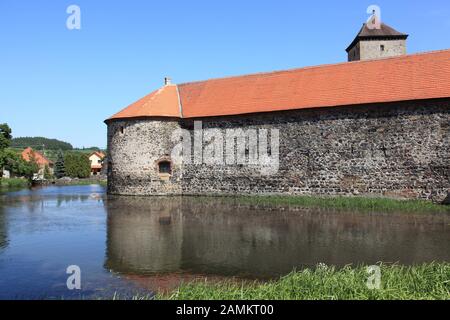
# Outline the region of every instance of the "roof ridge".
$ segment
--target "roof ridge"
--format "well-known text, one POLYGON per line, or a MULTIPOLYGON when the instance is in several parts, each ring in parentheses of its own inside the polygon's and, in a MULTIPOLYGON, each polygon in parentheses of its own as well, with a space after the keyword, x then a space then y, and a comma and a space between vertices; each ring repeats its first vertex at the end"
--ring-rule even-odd
POLYGON ((302 67, 290 69, 282 70, 277 70, 264 72, 260 72, 240 75, 220 77, 216 78, 212 78, 204 80, 192 81, 179 84, 178 86, 182 86, 207 82, 212 81, 217 81, 230 79, 241 78, 256 76, 296 72, 301 70, 305 70, 323 68, 334 66, 340 66, 352 64, 362 64, 373 63, 378 61, 393 60, 398 60, 405 59, 410 57, 424 55, 433 54, 450 51, 450 47, 449 49, 445 49, 429 51, 390 57, 385 57, 376 59, 368 60, 362 60, 347 62, 343 62, 302 67))
POLYGON ((180 118, 183 118, 183 111, 181 99, 178 88, 178 85, 174 85, 176 86, 176 91, 178 99, 178 103, 179 107, 180 118))

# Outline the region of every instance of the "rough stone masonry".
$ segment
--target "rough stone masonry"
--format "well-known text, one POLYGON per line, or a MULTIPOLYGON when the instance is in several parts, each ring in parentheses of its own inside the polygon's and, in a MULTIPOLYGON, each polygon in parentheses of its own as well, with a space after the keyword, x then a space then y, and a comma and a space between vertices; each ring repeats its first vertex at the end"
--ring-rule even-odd
POLYGON ((276 174, 265 176, 261 174, 257 166, 239 165, 212 165, 191 163, 173 167, 169 176, 162 179, 158 171, 158 162, 162 159, 169 159, 176 142, 171 140, 171 133, 178 128, 184 128, 192 131, 194 119, 122 119, 109 123, 108 130, 109 169, 108 176, 108 193, 113 194, 138 195, 218 195, 251 194, 330 195, 372 195, 392 197, 431 199, 437 201, 444 200, 450 187, 450 99, 438 99, 434 100, 370 105, 354 107, 326 108, 318 110, 297 110, 256 115, 202 118, 203 129, 214 128, 223 131, 230 128, 251 129, 276 128, 280 131, 279 169, 276 174))

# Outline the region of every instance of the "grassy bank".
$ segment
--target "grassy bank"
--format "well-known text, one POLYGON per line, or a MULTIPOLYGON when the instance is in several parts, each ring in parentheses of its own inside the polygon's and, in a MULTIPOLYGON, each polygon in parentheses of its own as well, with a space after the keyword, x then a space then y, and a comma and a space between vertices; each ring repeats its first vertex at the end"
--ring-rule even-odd
POLYGON ((385 198, 348 197, 324 197, 302 196, 242 196, 237 198, 239 202, 258 205, 290 205, 304 207, 312 207, 336 209, 351 210, 381 211, 384 212, 395 211, 418 212, 450 212, 450 206, 448 206, 432 203, 431 201, 417 200, 397 200, 385 198))
POLYGON ((332 267, 323 267, 294 272, 277 280, 264 283, 241 283, 234 281, 225 281, 217 283, 195 282, 184 284, 174 292, 157 296, 158 299, 184 300, 206 300, 210 299, 227 300, 235 300, 239 299, 250 300, 266 299, 275 300, 359 300, 386 300, 427 299, 450 300, 450 264, 431 263, 417 266, 380 265, 381 271, 381 289, 369 289, 366 284, 369 276, 366 267, 360 267, 354 268, 346 267, 339 270, 332 267))
POLYGON ((13 189, 25 188, 29 186, 30 184, 29 180, 25 179, 18 178, 14 178, 8 179, 3 178, 1 179, 0 180, 0 188, 4 190, 13 189))
POLYGON ((56 179, 55 184, 60 185, 74 186, 93 185, 98 185, 106 187, 107 183, 107 180, 91 179, 87 178, 89 179, 74 179, 70 181, 66 181, 62 182, 57 180, 56 179))

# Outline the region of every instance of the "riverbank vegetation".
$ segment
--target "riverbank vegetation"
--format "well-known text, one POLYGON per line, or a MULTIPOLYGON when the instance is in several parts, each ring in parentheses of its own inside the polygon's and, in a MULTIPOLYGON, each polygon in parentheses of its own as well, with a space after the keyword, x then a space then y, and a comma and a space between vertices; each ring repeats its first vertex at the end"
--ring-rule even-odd
POLYGON ((29 182, 33 176, 33 175, 38 169, 36 162, 32 159, 29 161, 25 161, 20 154, 9 148, 11 142, 12 136, 12 131, 7 124, 0 124, 0 174, 1 186, 11 186, 15 187, 24 184, 24 181, 29 182), (8 179, 4 182, 2 178, 3 176, 3 170, 6 170, 16 177, 21 177, 24 179, 8 179))
POLYGON ((59 180, 55 180, 51 181, 50 180, 51 184, 62 186, 74 186, 93 185, 99 185, 105 187, 106 187, 107 183, 107 179, 87 178, 85 179, 81 179, 59 180))
POLYGON ((406 266, 379 264, 381 275, 379 288, 374 288, 374 278, 370 278, 375 273, 369 273, 366 266, 362 266, 354 268, 348 266, 341 269, 320 265, 316 268, 293 272, 277 280, 266 282, 253 282, 232 280, 213 283, 213 282, 200 281, 183 284, 176 290, 170 293, 157 294, 157 299, 181 300, 268 300, 410 300, 426 299, 431 300, 450 300, 450 263, 432 263, 415 266, 406 266))
POLYGON ((74 152, 69 152, 65 154, 64 159, 63 166, 66 176, 73 178, 87 178, 90 176, 91 170, 90 162, 88 156, 88 155, 82 153, 74 152))
POLYGON ((289 205, 303 207, 311 207, 335 209, 364 211, 397 212, 450 212, 450 206, 446 205, 435 204, 430 201, 420 200, 398 200, 386 198, 349 197, 347 197, 289 196, 241 196, 237 198, 239 202, 256 205, 289 205))
POLYGON ((28 179, 18 178, 12 178, 10 179, 0 179, 0 189, 8 190, 13 189, 15 189, 26 188, 30 186, 30 182, 28 179))

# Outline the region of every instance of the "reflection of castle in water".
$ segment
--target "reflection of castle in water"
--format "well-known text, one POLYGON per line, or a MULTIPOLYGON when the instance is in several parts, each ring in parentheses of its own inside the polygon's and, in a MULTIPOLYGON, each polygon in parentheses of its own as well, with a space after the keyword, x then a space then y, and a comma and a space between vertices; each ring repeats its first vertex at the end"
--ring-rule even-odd
POLYGON ((448 229, 449 216, 388 214, 350 213, 336 213, 311 209, 285 210, 240 204, 228 198, 142 198, 114 197, 107 201, 108 219, 106 267, 114 271, 129 274, 176 272, 180 271, 224 275, 251 275, 270 276, 290 272, 294 267, 312 266, 320 262, 335 265, 366 263, 375 263, 379 261, 410 263, 438 260, 450 260, 450 253, 441 245, 450 241, 448 229))
POLYGON ((180 203, 177 199, 158 200, 148 201, 151 199, 130 199, 120 198, 107 201, 108 215, 107 230, 107 266, 115 271, 124 272, 144 272, 175 271, 180 268, 183 236, 182 219, 180 203))

